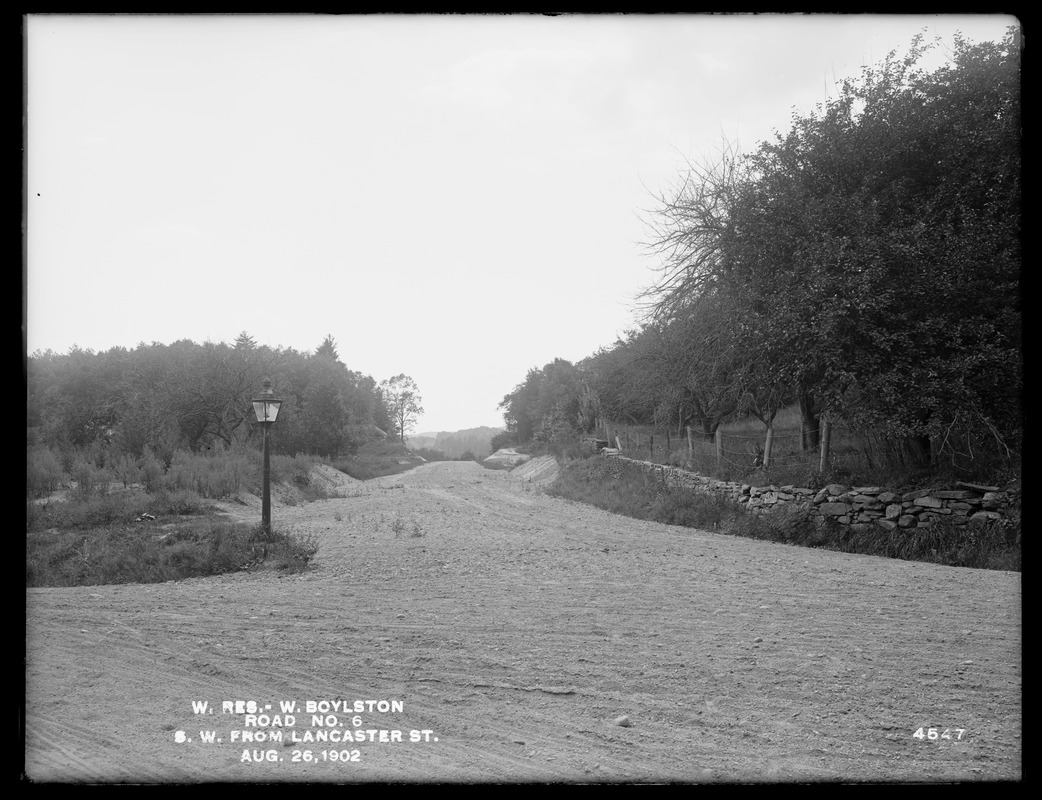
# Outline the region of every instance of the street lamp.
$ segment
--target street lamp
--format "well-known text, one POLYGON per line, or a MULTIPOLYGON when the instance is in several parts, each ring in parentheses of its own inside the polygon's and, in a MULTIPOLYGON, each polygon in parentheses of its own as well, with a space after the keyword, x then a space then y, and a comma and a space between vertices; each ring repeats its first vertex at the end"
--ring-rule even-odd
POLYGON ((262 427, 263 433, 263 487, 262 510, 262 531, 265 535, 270 533, 271 525, 270 500, 270 467, 269 444, 269 428, 275 422, 283 400, 275 398, 271 386, 271 381, 266 379, 264 383, 264 390, 252 401, 257 421, 262 427))

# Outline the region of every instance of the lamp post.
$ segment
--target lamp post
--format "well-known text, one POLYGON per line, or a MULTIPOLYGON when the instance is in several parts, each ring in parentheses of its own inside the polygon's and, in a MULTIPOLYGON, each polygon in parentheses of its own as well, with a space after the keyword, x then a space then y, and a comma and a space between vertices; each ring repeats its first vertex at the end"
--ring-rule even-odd
POLYGON ((274 424, 278 415, 282 400, 275 398, 271 386, 271 381, 267 379, 264 382, 264 390, 252 401, 257 421, 261 426, 263 431, 263 486, 262 509, 262 531, 265 535, 270 533, 271 525, 270 492, 269 428, 274 424))

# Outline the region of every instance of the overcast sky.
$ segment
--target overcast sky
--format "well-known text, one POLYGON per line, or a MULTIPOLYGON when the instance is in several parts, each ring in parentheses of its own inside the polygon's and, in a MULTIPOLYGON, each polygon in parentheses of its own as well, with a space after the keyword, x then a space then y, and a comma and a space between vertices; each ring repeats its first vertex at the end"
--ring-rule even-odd
POLYGON ((28 16, 27 20, 27 352, 193 341, 230 342, 244 330, 262 344, 312 351, 331 333, 346 366, 381 380, 403 372, 418 382, 425 410, 418 432, 503 425, 498 403, 534 368, 560 357, 576 362, 613 341, 635 322, 634 296, 654 279, 644 214, 679 179, 686 159, 701 161, 729 140, 748 152, 835 93, 837 82, 907 46, 920 30, 950 44, 956 30, 973 42, 998 41, 1014 18, 1001 16, 247 16, 28 16))

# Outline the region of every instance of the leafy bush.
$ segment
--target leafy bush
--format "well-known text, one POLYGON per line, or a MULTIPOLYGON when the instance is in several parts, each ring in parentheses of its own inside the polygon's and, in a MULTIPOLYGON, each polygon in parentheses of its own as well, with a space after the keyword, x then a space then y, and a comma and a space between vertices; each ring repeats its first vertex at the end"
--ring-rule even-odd
POLYGON ((44 496, 57 490, 66 478, 60 456, 48 447, 34 447, 27 453, 27 496, 32 497, 44 496))
POLYGON ((501 449, 515 447, 519 444, 518 439, 516 434, 509 431, 504 431, 493 436, 491 440, 491 450, 493 453, 501 449))
POLYGON ((140 466, 142 478, 146 491, 151 493, 160 491, 163 487, 165 475, 165 468, 162 462, 150 449, 147 448, 143 454, 140 462, 140 466))
POLYGON ((533 436, 533 451, 542 454, 547 453, 552 455, 559 460, 567 460, 583 458, 588 454, 583 452, 580 443, 581 433, 575 425, 571 422, 562 406, 558 404, 553 406, 550 413, 542 419, 533 436))
MULTIPOLYGON (((292 456, 272 455, 270 466, 270 478, 272 483, 284 482, 300 487, 308 485, 311 473, 318 462, 314 457, 296 455, 292 456)), ((262 471, 257 477, 262 480, 262 471)), ((258 491, 262 488, 258 485, 258 491)))
POLYGON ((165 489, 156 493, 151 505, 158 514, 187 515, 198 513, 202 506, 202 499, 196 492, 186 489, 165 489))
POLYGON ((312 534, 303 534, 285 533, 273 528, 266 533, 262 527, 257 527, 250 540, 255 556, 259 553, 261 558, 277 569, 292 572, 302 572, 318 551, 319 545, 317 538, 312 534))
POLYGON ((117 480, 121 481, 124 489, 128 488, 131 484, 139 482, 142 476, 142 471, 139 459, 128 453, 121 453, 110 460, 112 471, 117 480))
POLYGON ((192 491, 205 498, 219 498, 238 495, 253 470, 250 458, 245 452, 230 452, 218 451, 205 455, 179 451, 173 454, 170 468, 160 485, 169 490, 185 490, 192 491))
POLYGON ((82 498, 88 498, 96 494, 106 493, 111 477, 106 470, 87 460, 79 460, 74 464, 71 474, 72 478, 75 483, 75 494, 82 498))

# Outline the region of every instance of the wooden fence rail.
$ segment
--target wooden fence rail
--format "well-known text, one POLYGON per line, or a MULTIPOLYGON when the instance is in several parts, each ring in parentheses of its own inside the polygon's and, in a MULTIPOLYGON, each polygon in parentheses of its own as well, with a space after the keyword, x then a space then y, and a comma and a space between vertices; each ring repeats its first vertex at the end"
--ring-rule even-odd
MULTIPOLYGON (((726 434, 719 427, 715 432, 711 444, 717 467, 722 468, 729 463, 743 463, 750 455, 754 456, 754 462, 751 466, 769 468, 775 460, 775 445, 778 438, 773 425, 768 425, 762 436, 752 436, 741 434, 726 434), (725 438, 754 440, 754 453, 729 450, 725 444, 725 438)), ((642 434, 637 432, 610 430, 608 424, 597 426, 603 433, 603 439, 597 440, 612 444, 620 452, 629 454, 646 453, 653 458, 656 451, 656 434, 642 434)), ((832 424, 827 420, 823 420, 819 440, 820 444, 817 460, 819 470, 823 472, 827 469, 830 459, 832 424)), ((696 435, 690 426, 686 426, 681 441, 685 441, 687 461, 694 461, 696 454, 696 435)), ((671 432, 668 430, 658 436, 659 448, 664 458, 668 458, 673 451, 675 440, 671 432)), ((801 439, 801 450, 806 430, 798 433, 787 433, 782 436, 787 439, 801 439)))

